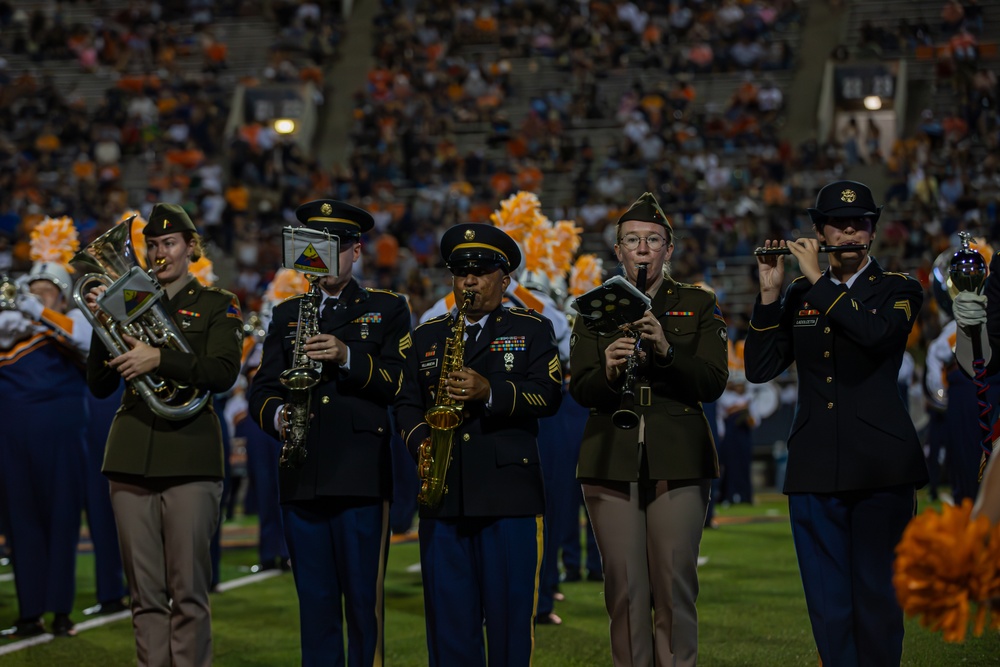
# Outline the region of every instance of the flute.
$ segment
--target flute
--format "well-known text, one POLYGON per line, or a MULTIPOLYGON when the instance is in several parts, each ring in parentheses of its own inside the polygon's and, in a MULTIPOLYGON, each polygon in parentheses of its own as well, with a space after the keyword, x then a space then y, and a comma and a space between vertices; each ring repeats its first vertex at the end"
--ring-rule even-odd
MULTIPOLYGON (((869 247, 865 244, 847 244, 843 245, 820 245, 818 252, 822 253, 841 252, 861 252, 869 247)), ((763 247, 758 247, 753 251, 754 256, 784 255, 791 254, 790 248, 776 246, 767 248, 763 247)))

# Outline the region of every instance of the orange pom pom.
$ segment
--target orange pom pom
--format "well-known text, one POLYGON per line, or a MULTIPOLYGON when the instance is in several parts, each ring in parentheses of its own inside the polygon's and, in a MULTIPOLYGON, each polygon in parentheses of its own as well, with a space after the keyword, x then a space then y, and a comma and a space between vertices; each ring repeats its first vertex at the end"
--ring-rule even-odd
POLYGON ((263 297, 265 303, 275 304, 293 296, 307 292, 310 287, 309 282, 305 275, 292 269, 282 268, 276 272, 275 276, 267 288, 263 297))
POLYGON ((46 217, 32 229, 30 235, 30 259, 35 262, 48 262, 67 266, 79 248, 79 242, 78 233, 72 219, 68 217, 52 218, 46 217))

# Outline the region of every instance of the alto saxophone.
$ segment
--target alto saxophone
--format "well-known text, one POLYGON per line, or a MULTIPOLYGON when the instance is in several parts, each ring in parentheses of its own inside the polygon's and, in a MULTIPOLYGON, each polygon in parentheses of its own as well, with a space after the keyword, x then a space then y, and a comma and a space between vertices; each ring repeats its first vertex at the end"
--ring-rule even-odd
POLYGON ((434 404, 425 414, 425 419, 431 429, 431 436, 421 443, 418 450, 417 470, 422 484, 417 500, 422 504, 432 508, 439 506, 447 489, 445 481, 451 458, 454 430, 463 422, 462 405, 449 396, 447 383, 449 374, 462 369, 464 361, 466 314, 475 297, 475 292, 467 291, 463 293, 463 301, 452 329, 452 335, 445 343, 443 362, 434 404))
POLYGON ((320 333, 318 312, 321 299, 321 291, 317 281, 313 279, 309 292, 300 300, 297 332, 293 352, 293 365, 282 373, 279 379, 282 385, 288 389, 287 397, 281 411, 282 433, 282 447, 279 464, 286 468, 298 468, 304 463, 307 452, 305 445, 308 432, 312 389, 320 381, 322 362, 309 358, 304 348, 306 341, 320 333))

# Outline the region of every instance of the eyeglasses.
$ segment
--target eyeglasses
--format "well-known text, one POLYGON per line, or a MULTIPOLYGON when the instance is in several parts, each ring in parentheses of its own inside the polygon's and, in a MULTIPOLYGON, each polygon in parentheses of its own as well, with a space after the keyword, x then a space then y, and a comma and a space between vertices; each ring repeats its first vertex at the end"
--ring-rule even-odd
POLYGON ((663 247, 666 243, 666 239, 662 236, 654 234, 645 237, 641 237, 633 234, 629 234, 619 240, 619 244, 630 250, 634 250, 638 248, 641 241, 645 241, 648 248, 652 251, 656 251, 663 247))

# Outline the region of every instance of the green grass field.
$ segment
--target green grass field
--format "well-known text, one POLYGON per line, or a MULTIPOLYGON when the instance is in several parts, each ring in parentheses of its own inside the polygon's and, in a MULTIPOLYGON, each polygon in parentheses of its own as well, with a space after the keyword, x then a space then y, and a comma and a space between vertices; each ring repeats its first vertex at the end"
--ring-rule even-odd
MULTIPOLYGON (((705 533, 701 554, 709 560, 701 569, 700 622, 700 664, 709 667, 815 666, 817 662, 793 551, 785 503, 781 496, 761 496, 757 505, 728 508, 719 512, 720 528, 705 533)), ((292 576, 286 574, 217 594, 212 598, 216 666, 290 666, 298 664, 298 613, 292 576)), ((556 611, 564 620, 564 625, 537 627, 535 661, 537 667, 601 666, 611 664, 608 655, 607 622, 600 583, 582 582, 562 585, 566 600, 557 604, 556 611)), ((386 665, 404 667, 426 665, 426 656, 420 575, 406 570, 419 560, 416 543, 392 545, 386 583, 386 665)), ((0 665, 99 667, 135 664, 132 635, 128 619, 80 632, 76 638, 54 640, 0 657, 0 665)), ((1000 634, 993 632, 960 645, 945 644, 939 634, 929 632, 909 619, 902 664, 915 667, 987 666, 1000 664, 1000 634)), ((223 580, 230 581, 245 576, 256 557, 253 548, 225 549, 223 580)), ((80 554, 76 622, 85 620, 80 610, 94 603, 92 557, 80 554)), ((16 618, 17 608, 12 582, 0 582, 0 621, 9 626, 16 618)))

